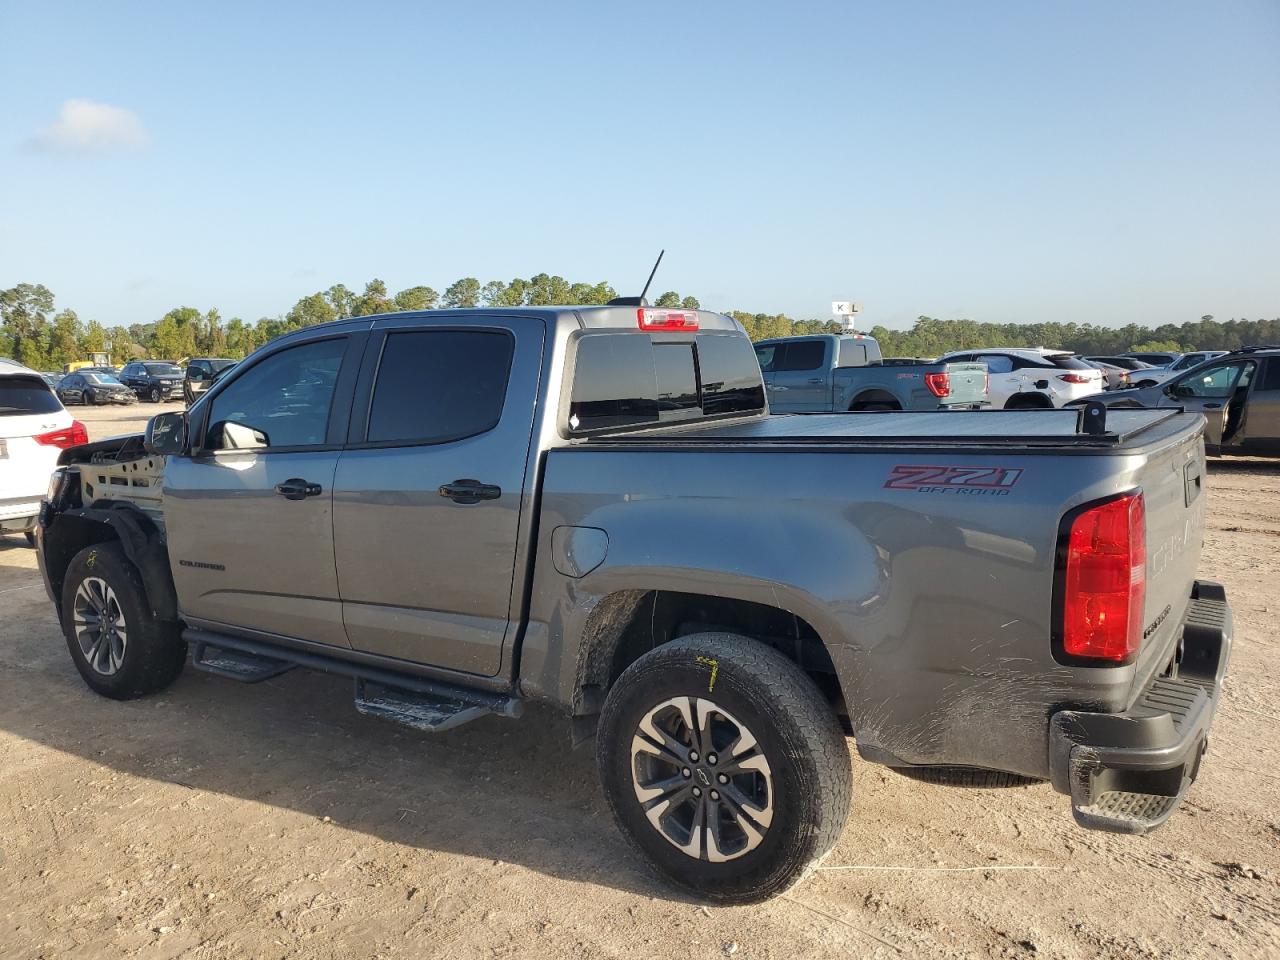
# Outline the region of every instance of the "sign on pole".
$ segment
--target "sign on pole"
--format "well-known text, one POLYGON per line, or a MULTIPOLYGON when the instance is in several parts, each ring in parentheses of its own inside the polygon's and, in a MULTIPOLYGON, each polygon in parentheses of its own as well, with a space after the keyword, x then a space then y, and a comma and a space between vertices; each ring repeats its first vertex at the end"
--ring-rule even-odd
POLYGON ((832 301, 832 312, 845 329, 852 330, 855 324, 855 316, 861 312, 862 308, 861 303, 853 301, 832 301))

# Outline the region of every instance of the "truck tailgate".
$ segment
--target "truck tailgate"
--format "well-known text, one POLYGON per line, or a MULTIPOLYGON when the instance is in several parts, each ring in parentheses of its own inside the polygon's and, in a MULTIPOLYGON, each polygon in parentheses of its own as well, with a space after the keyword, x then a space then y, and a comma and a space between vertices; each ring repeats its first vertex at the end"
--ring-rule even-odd
POLYGON ((1170 661, 1180 634, 1182 619, 1196 574, 1201 553, 1206 498, 1204 494, 1205 452, 1198 432, 1181 443, 1150 453, 1127 482, 1143 492, 1146 521, 1146 587, 1143 617, 1143 638, 1135 674, 1134 696, 1146 686, 1148 679, 1170 661))
POLYGON ((941 399, 942 406, 969 406, 987 403, 988 398, 987 369, 986 363, 976 362, 959 362, 944 364, 944 372, 948 375, 949 393, 941 399))

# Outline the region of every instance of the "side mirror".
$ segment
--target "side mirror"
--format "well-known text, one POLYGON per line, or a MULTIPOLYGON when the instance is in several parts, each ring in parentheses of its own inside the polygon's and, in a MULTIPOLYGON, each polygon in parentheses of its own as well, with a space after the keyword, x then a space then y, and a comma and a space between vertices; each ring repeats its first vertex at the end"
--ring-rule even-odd
POLYGON ((201 368, 194 366, 188 366, 186 369, 186 376, 188 380, 195 381, 202 381, 204 378, 204 373, 201 368))
POLYGON ((185 413, 171 412, 156 415, 148 421, 144 437, 144 447, 148 453, 156 455, 174 455, 183 453, 186 449, 188 425, 185 413))

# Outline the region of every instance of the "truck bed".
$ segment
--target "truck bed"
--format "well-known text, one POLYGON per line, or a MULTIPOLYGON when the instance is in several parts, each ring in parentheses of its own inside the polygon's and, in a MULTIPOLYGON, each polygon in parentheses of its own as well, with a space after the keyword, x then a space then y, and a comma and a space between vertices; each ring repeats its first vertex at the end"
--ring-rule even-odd
POLYGON ((1178 409, 1115 409, 1107 412, 1101 433, 1082 432, 1080 411, 1073 409, 1039 410, 863 413, 846 414, 790 414, 645 430, 599 437, 587 441, 590 445, 611 444, 678 446, 846 446, 949 448, 1009 448, 1040 449, 1063 452, 1075 449, 1088 453, 1131 452, 1133 448, 1172 438, 1183 431, 1193 416, 1178 409))

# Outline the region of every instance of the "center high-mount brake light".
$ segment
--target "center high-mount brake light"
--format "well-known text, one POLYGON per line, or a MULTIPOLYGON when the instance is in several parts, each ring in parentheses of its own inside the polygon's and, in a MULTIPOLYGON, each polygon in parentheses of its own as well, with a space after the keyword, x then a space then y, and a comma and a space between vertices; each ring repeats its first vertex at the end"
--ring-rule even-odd
POLYGON ((947 397, 950 393, 950 380, 948 372, 937 372, 933 373, 927 373, 923 376, 927 387, 934 396, 941 398, 947 397))
POLYGON ((637 313, 638 325, 641 330, 662 331, 690 331, 699 329, 699 321, 696 311, 638 308, 637 313))
POLYGON ((1071 657, 1122 664, 1131 661, 1141 642, 1146 578, 1145 509, 1143 495, 1135 492, 1077 512, 1065 537, 1065 551, 1060 555, 1062 592, 1060 633, 1063 653, 1071 657))
POLYGON ((1071 373, 1059 375, 1058 379, 1068 383, 1081 385, 1091 383, 1092 379, 1084 375, 1071 373))
POLYGON ((33 438, 37 444, 65 449, 87 443, 88 439, 87 429, 81 421, 74 421, 70 427, 34 436, 33 438))

